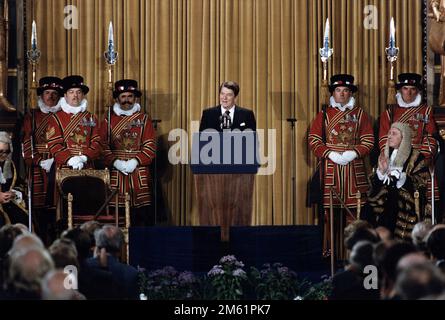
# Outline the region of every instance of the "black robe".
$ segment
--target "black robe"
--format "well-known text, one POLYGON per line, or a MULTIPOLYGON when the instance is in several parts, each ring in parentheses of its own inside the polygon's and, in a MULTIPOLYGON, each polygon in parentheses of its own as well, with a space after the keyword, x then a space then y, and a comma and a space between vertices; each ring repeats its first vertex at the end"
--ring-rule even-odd
MULTIPOLYGON (((28 215, 26 211, 26 208, 20 207, 11 201, 7 203, 0 204, 0 227, 8 223, 13 223, 11 224, 20 223, 28 225, 28 215)), ((12 183, 14 183, 13 188, 21 192, 24 198, 26 196, 25 192, 24 183, 18 178, 15 182, 13 178, 7 179, 5 184, 0 184, 0 192, 6 192, 10 191, 12 183)), ((12 165, 13 175, 14 177, 16 174, 16 170, 14 165, 12 165)), ((3 170, 4 163, 1 163, 0 165, 3 170)))
POLYGON ((368 197, 368 202, 365 207, 362 218, 368 221, 375 226, 383 226, 387 228, 394 234, 395 238, 406 240, 410 240, 412 230, 415 224, 426 219, 431 219, 431 205, 427 202, 426 193, 427 183, 429 176, 429 172, 427 163, 423 155, 418 150, 412 150, 410 155, 403 166, 403 170, 406 174, 406 180, 403 186, 399 190, 396 186, 396 181, 392 181, 390 185, 384 184, 379 179, 376 172, 371 177, 371 188, 368 197), (414 195, 417 190, 419 194, 419 216, 416 212, 415 200, 414 195))

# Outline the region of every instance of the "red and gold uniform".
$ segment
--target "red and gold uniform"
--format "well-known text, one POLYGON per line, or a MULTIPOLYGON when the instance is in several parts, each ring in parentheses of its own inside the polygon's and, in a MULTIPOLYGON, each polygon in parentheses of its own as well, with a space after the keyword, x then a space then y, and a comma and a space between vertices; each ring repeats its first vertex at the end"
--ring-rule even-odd
POLYGON ((49 149, 46 132, 49 121, 54 113, 45 113, 38 109, 30 111, 34 114, 27 114, 24 119, 24 124, 23 129, 24 133, 23 138, 23 152, 25 163, 29 168, 33 165, 33 200, 32 198, 33 208, 38 208, 51 207, 55 204, 47 203, 48 181, 49 177, 46 171, 39 166, 40 161, 49 159, 50 157, 49 149), (31 146, 31 136, 34 127, 33 142, 33 146, 31 146))
POLYGON ((124 206, 124 200, 125 193, 129 192, 131 199, 131 206, 137 208, 151 204, 150 172, 148 167, 155 157, 156 147, 155 132, 150 119, 147 114, 136 112, 131 115, 116 115, 113 111, 111 114, 111 126, 108 125, 108 120, 106 117, 101 124, 100 131, 101 138, 103 145, 105 164, 111 168, 111 187, 119 189, 119 206, 124 206), (117 160, 129 160, 136 159, 138 164, 135 170, 127 175, 113 167, 113 163, 117 160), (111 138, 108 136, 111 131, 111 138))
POLYGON ((392 123, 399 122, 410 124, 409 125, 412 131, 412 148, 420 151, 426 159, 431 159, 437 151, 437 141, 432 137, 437 131, 433 115, 432 108, 424 104, 414 107, 405 108, 397 105, 389 108, 381 114, 380 120, 379 139, 379 147, 382 152, 386 144, 388 132, 392 123), (391 113, 392 115, 392 122, 391 119, 391 113))
MULTIPOLYGON (((358 106, 354 106, 353 108, 342 111, 337 108, 331 107, 327 107, 325 124, 326 143, 323 142, 322 136, 323 112, 319 112, 316 117, 311 126, 309 136, 309 144, 315 155, 319 158, 324 158, 323 179, 324 179, 323 202, 326 208, 330 205, 330 189, 332 186, 348 208, 356 208, 357 204, 356 194, 359 190, 363 196, 368 190, 369 186, 367 180, 365 167, 363 158, 369 153, 373 146, 374 140, 373 131, 370 119, 366 113, 358 106), (330 160, 328 156, 331 151, 342 153, 349 150, 355 151, 359 156, 346 165, 339 165, 330 160)), ((333 207, 340 207, 341 203, 333 196, 333 207)), ((362 199, 362 204, 366 201, 362 199)))
POLYGON ((101 153, 101 148, 98 123, 97 118, 88 111, 80 112, 76 114, 67 113, 63 111, 59 111, 49 120, 46 135, 51 155, 55 158, 55 162, 58 168, 71 168, 67 163, 70 158, 74 156, 84 155, 87 156, 88 161, 83 168, 93 168, 93 160, 97 159, 101 153))

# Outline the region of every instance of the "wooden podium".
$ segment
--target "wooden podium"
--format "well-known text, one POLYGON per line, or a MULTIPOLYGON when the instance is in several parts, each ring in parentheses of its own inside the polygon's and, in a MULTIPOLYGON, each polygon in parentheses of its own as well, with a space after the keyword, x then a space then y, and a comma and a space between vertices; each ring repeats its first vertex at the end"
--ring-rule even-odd
POLYGON ((229 241, 229 229, 231 225, 243 226, 247 226, 251 225, 252 201, 255 174, 199 174, 194 177, 199 209, 199 220, 201 226, 221 226, 221 241, 229 241))
POLYGON ((221 226, 221 241, 229 241, 229 229, 231 225, 242 226, 247 226, 251 225, 253 201, 253 194, 255 175, 258 170, 256 133, 252 131, 207 132, 205 131, 194 135, 192 151, 192 163, 191 167, 194 174, 194 180, 199 210, 199 221, 201 226, 221 226))

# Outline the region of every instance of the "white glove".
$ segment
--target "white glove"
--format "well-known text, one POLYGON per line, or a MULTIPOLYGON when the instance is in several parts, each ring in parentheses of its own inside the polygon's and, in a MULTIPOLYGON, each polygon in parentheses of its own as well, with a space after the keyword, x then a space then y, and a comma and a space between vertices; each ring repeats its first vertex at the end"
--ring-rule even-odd
POLYGON ((86 163, 88 161, 87 156, 83 155, 77 157, 80 159, 78 160, 84 163, 86 163))
POLYGON ((46 171, 46 172, 50 172, 52 165, 54 161, 54 158, 50 158, 50 159, 40 161, 40 167, 46 171))
POLYGON ((82 170, 84 166, 84 163, 82 162, 77 162, 73 167, 74 170, 82 170))
POLYGON ((73 170, 75 165, 76 167, 79 161, 79 157, 78 156, 74 156, 70 158, 67 163, 69 166, 73 167, 73 170))
POLYGON ((348 162, 348 163, 352 161, 358 157, 358 155, 356 151, 349 150, 344 152, 343 152, 342 156, 344 160, 348 162))
POLYGON ((128 175, 128 173, 126 171, 126 161, 120 160, 115 160, 113 164, 114 167, 121 172, 126 175, 128 175))
POLYGON ((131 159, 126 162, 126 171, 127 173, 131 173, 135 170, 138 165, 138 161, 135 159, 131 159))
POLYGON ((341 165, 346 165, 348 163, 343 157, 340 153, 333 151, 332 151, 328 154, 328 158, 335 163, 341 165))
POLYGON ((81 170, 84 166, 83 158, 81 158, 86 156, 73 156, 68 160, 67 164, 73 168, 75 170, 81 170))

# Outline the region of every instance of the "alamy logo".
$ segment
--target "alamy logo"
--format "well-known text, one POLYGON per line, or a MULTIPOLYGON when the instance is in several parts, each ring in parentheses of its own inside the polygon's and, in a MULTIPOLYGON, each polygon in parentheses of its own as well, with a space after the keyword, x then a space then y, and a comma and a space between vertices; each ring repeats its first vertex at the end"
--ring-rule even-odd
POLYGON ((363 273, 368 275, 364 277, 363 285, 366 290, 374 289, 378 289, 378 270, 376 266, 372 265, 368 265, 364 268, 363 273))
POLYGON ((378 28, 378 10, 376 6, 374 5, 366 5, 364 8, 364 14, 366 15, 363 22, 364 26, 365 29, 368 30, 372 29, 377 30, 378 28))
POLYGON ((276 169, 277 148, 276 137, 276 129, 271 129, 265 130, 259 129, 255 132, 247 130, 245 131, 236 130, 219 133, 214 130, 206 130, 202 132, 195 132, 192 134, 193 138, 191 144, 187 131, 178 128, 170 131, 168 140, 173 143, 170 147, 168 153, 168 157, 170 164, 174 165, 183 164, 201 164, 205 165, 232 164, 237 165, 241 164, 262 166, 258 169, 258 175, 273 175, 276 169))
POLYGON ((64 12, 66 16, 64 20, 64 28, 68 30, 74 29, 78 29, 79 23, 79 21, 78 16, 79 16, 77 7, 73 5, 69 5, 64 7, 64 12))
POLYGON ((65 267, 63 272, 67 275, 64 280, 64 288, 68 290, 77 290, 78 288, 78 272, 77 267, 72 265, 69 265, 65 267))

